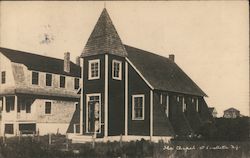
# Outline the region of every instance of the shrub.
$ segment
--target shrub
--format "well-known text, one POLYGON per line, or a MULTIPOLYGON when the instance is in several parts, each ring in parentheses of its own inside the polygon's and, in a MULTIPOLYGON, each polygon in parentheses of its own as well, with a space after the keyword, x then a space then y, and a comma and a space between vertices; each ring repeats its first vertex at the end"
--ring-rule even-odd
POLYGON ((247 117, 241 117, 232 119, 224 118, 218 118, 214 120, 214 123, 207 123, 202 126, 199 131, 199 132, 203 137, 203 139, 207 140, 211 140, 230 141, 240 141, 249 140, 250 129, 249 118, 247 117))

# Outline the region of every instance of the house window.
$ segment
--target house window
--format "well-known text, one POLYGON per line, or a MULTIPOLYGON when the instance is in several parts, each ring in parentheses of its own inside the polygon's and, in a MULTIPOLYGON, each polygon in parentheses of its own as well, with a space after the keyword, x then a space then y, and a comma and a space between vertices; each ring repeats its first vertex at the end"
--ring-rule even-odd
POLYGON ((166 104, 165 113, 168 118, 169 116, 169 95, 166 95, 166 104))
POLYGON ((132 106, 133 106, 132 109, 133 110, 132 113, 132 120, 144 120, 144 95, 133 95, 132 98, 133 98, 132 101, 133 99, 132 106))
POLYGON ((25 100, 22 98, 18 98, 17 112, 19 112, 25 108, 25 100))
POLYGON ((15 97, 13 96, 8 96, 10 97, 6 97, 6 112, 14 111, 15 97))
POLYGON ((163 97, 161 93, 160 96, 160 104, 163 104, 163 97))
POLYGON ((185 112, 187 108, 187 105, 185 101, 185 100, 184 96, 182 99, 182 111, 185 112))
POLYGON ((39 79, 39 73, 37 72, 32 72, 32 84, 34 85, 38 85, 39 79))
POLYGON ((197 112, 199 112, 199 108, 198 99, 197 97, 195 107, 197 112))
POLYGON ((19 131, 23 134, 34 134, 36 131, 36 124, 34 123, 23 123, 19 124, 19 131))
POLYGON ((113 60, 112 65, 112 73, 113 79, 120 80, 121 80, 121 76, 122 66, 122 62, 121 61, 113 60))
POLYGON ((100 60, 98 59, 94 60, 90 60, 89 63, 89 67, 88 76, 89 80, 95 79, 99 79, 100 77, 100 60))
POLYGON ((60 76, 60 88, 65 88, 65 76, 60 76))
POLYGON ((51 114, 51 102, 45 102, 45 114, 51 114))
POLYGON ((27 113, 31 113, 31 102, 27 101, 26 104, 26 110, 25 108, 26 112, 27 113))
POLYGON ((22 111, 26 111, 26 113, 31 113, 31 109, 32 101, 30 98, 19 97, 18 100, 17 112, 20 112, 22 109, 22 111))
POLYGON ((1 74, 1 83, 4 84, 6 83, 6 71, 2 71, 1 74))
POLYGON ((75 78, 74 81, 74 88, 77 89, 79 88, 79 78, 75 78))
POLYGON ((46 86, 51 86, 52 84, 52 74, 46 74, 46 86))
POLYGON ((5 126, 4 133, 9 134, 14 134, 14 131, 13 124, 5 124, 5 126))

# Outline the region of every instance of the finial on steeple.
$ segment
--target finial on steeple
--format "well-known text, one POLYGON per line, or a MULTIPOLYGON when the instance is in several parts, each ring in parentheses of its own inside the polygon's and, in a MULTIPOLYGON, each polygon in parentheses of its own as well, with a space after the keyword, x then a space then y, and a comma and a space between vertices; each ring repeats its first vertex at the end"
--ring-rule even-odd
POLYGON ((106 10, 106 1, 104 1, 104 7, 106 10))

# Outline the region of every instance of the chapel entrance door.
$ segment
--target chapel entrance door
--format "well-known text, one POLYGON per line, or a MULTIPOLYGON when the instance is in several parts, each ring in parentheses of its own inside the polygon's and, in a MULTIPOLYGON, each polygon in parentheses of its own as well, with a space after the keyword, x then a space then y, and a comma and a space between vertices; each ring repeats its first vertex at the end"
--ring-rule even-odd
POLYGON ((98 94, 94 94, 96 95, 89 95, 87 98, 87 132, 90 133, 100 133, 101 131, 101 112, 100 95, 98 94))

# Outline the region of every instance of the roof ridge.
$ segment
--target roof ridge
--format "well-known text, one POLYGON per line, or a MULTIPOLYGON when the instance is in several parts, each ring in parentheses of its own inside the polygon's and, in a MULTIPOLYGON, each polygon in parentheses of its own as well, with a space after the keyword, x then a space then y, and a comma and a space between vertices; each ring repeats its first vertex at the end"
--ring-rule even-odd
POLYGON ((225 110, 226 111, 232 109, 239 111, 239 110, 233 107, 231 107, 225 110))
POLYGON ((0 47, 0 53, 1 53, 12 62, 15 63, 20 63, 24 65, 30 70, 40 71, 44 72, 48 72, 52 73, 65 75, 69 76, 80 77, 81 71, 81 67, 71 61, 70 62, 70 69, 71 69, 69 73, 64 71, 64 61, 65 60, 56 58, 45 56, 43 56, 39 54, 35 54, 33 53, 16 50, 7 48, 0 47))
POLYGON ((166 59, 172 62, 174 62, 168 58, 168 57, 154 53, 150 51, 142 49, 132 46, 125 44, 123 45, 126 47, 130 47, 134 49, 136 49, 140 51, 141 51, 152 54, 153 55, 155 55, 166 59))
MULTIPOLYGON (((25 51, 21 50, 13 49, 4 47, 0 47, 0 53, 2 48, 3 49, 11 51, 15 51, 17 54, 17 52, 22 53, 30 54, 31 55, 43 57, 52 59, 59 60, 63 61, 64 59, 53 57, 52 57, 45 55, 38 54, 25 51)), ((69 62, 71 62, 76 65, 76 64, 71 61, 69 62)))

